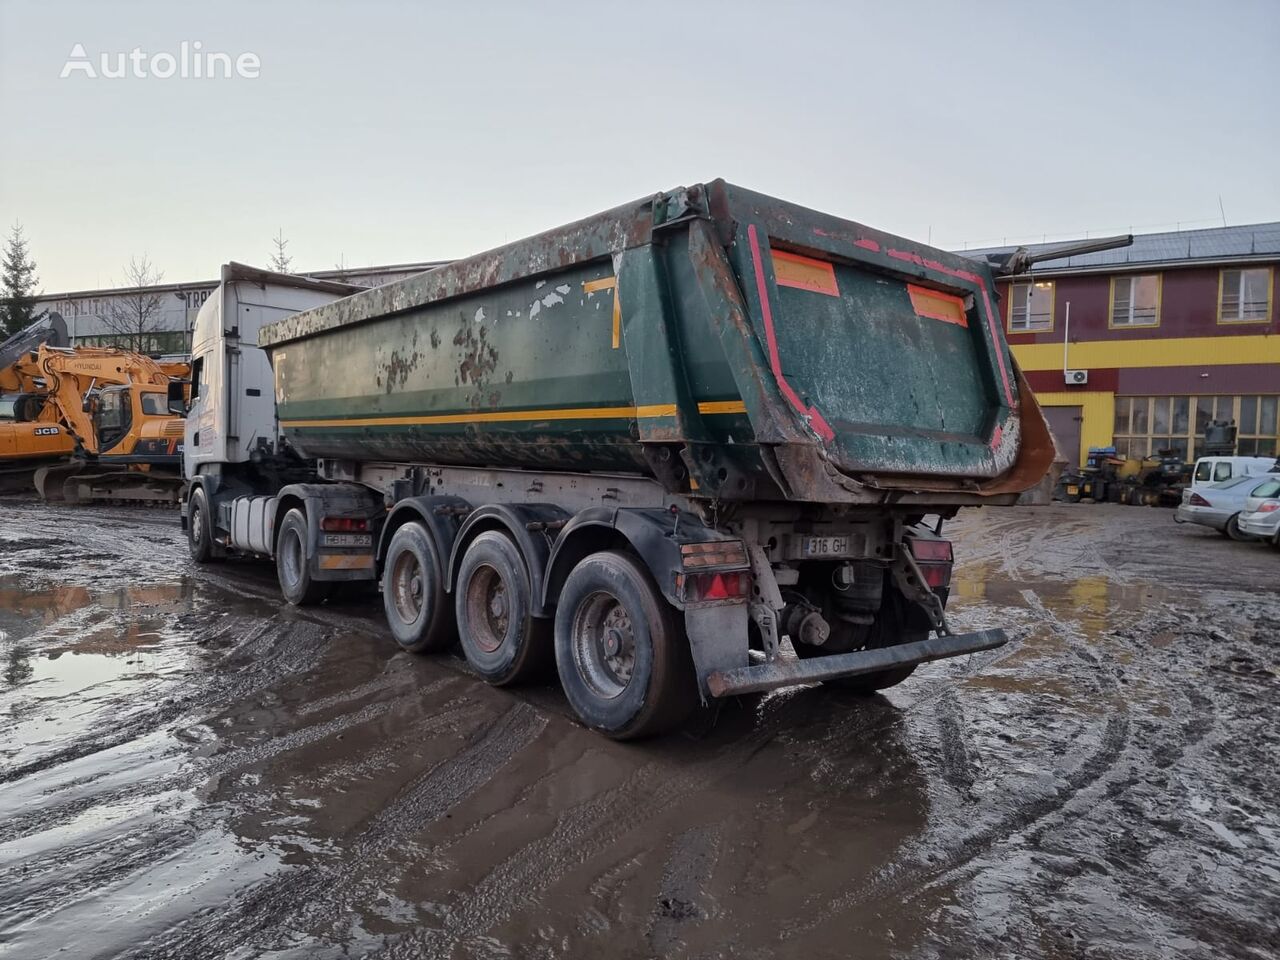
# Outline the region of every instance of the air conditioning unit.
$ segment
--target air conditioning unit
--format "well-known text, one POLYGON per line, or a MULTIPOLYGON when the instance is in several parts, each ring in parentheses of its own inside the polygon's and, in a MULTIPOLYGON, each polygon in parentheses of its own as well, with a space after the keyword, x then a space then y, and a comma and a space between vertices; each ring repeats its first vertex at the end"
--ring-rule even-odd
POLYGON ((1088 370, 1064 370, 1064 378, 1066 385, 1084 385, 1088 383, 1088 370))

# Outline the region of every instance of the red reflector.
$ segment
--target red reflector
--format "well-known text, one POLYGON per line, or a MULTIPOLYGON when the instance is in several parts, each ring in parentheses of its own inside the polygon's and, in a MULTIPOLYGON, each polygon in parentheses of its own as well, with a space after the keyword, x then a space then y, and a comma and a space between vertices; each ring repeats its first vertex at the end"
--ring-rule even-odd
POLYGON ((729 572, 727 573, 685 574, 679 575, 678 582, 681 594, 686 603, 722 600, 732 600, 747 597, 750 591, 750 575, 745 572, 729 572))
POLYGON ((1189 505, 1204 506, 1210 506, 1210 503, 1198 494, 1193 493, 1189 500, 1189 505))
POLYGON ((363 532, 368 530, 368 520, 364 518, 332 517, 323 517, 320 525, 322 530, 328 532, 363 532))
POLYGON ((926 584, 931 588, 936 589, 948 586, 950 579, 950 565, 937 563, 921 564, 920 569, 926 584))
POLYGON ((724 576, 720 574, 715 574, 710 578, 710 582, 703 593, 703 599, 709 600, 718 599, 727 599, 730 595, 729 589, 724 576))
POLYGON ((916 559, 920 561, 940 561, 951 562, 953 558, 951 542, 943 540, 935 540, 916 538, 906 540, 906 545, 916 559))

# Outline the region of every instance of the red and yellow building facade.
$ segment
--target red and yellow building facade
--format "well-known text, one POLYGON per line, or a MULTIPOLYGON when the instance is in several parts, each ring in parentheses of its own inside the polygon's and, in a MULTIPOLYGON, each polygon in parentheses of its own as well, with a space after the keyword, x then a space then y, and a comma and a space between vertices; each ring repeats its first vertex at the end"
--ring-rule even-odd
MULTIPOLYGON (((1091 446, 1116 446, 1121 455, 1143 456, 1168 447, 1191 459, 1209 419, 1236 421, 1240 455, 1280 455, 1280 309, 1276 295, 1276 276, 1280 269, 1280 223, 1247 226, 1138 236, 1131 247, 1038 264, 1031 274, 1000 282, 1001 309, 1010 345, 1047 415, 1065 455, 1080 464, 1091 446)), ((969 256, 1007 251, 966 251, 969 256)))

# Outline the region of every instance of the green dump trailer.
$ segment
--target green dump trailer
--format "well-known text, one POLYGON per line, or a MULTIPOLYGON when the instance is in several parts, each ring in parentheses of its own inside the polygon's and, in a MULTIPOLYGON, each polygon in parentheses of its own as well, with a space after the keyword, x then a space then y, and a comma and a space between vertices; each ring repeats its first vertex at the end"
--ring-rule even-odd
POLYGON ((294 603, 319 603, 337 581, 377 580, 392 635, 407 650, 432 652, 458 643, 476 672, 495 685, 517 683, 556 668, 570 704, 585 723, 621 739, 670 729, 702 699, 825 681, 869 692, 901 682, 920 662, 997 647, 1004 632, 952 633, 944 614, 953 559, 940 522, 965 506, 1048 500, 1055 446, 1005 341, 989 266, 716 180, 656 195, 384 287, 354 293, 231 265, 195 325, 196 397, 188 417, 186 525, 197 561, 238 553, 274 556, 285 596, 294 603), (304 310, 289 306, 307 297, 328 301, 304 310))

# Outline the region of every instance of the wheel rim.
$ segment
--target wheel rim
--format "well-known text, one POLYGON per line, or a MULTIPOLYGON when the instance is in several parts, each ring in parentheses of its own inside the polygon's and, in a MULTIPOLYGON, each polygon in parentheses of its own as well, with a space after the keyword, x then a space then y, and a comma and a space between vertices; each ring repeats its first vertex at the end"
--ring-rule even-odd
POLYGON ((631 615, 617 598, 607 592, 597 592, 587 596, 575 612, 571 629, 571 642, 574 661, 579 675, 596 695, 608 699, 621 695, 633 678, 636 658, 636 643, 631 615))
POLYGON ((397 615, 405 624, 411 624, 417 621, 423 609, 425 598, 425 573, 417 556, 411 550, 405 550, 394 561, 392 575, 392 593, 393 605, 397 615))
POLYGON ((284 531, 281 554, 282 560, 282 567, 286 583, 291 587, 298 584, 301 580, 303 566, 302 545, 301 538, 297 531, 291 529, 284 531))
POLYGON ((465 598, 465 606, 470 637, 477 647, 485 653, 494 653, 501 647, 506 638, 510 621, 510 607, 511 601, 507 585, 497 569, 486 563, 477 566, 467 584, 465 598))
POLYGON ((191 537, 193 544, 199 545, 202 541, 204 524, 202 506, 197 502, 192 505, 191 522, 191 537))

